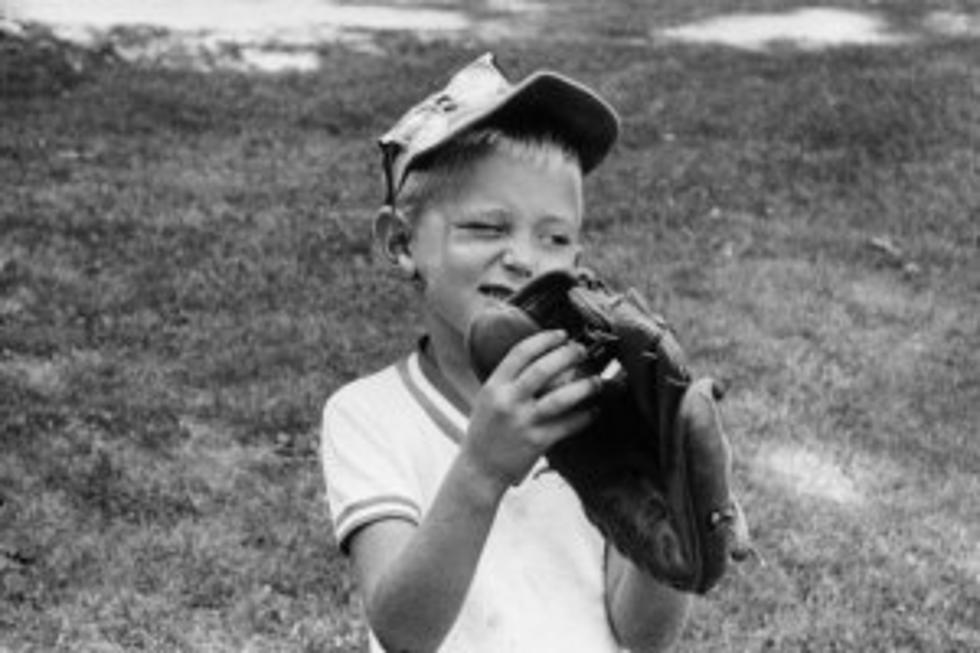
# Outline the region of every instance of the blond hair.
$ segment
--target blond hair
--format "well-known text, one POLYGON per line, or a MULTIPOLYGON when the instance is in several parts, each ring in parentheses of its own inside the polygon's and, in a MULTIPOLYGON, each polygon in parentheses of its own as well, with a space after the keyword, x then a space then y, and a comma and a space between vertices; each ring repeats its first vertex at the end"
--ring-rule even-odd
POLYGON ((408 174, 397 196, 398 207, 411 222, 435 202, 451 199, 460 186, 460 182, 475 163, 492 154, 502 153, 546 169, 556 167, 572 165, 580 169, 580 161, 574 150, 552 136, 539 134, 513 135, 491 127, 467 132, 420 160, 408 174))

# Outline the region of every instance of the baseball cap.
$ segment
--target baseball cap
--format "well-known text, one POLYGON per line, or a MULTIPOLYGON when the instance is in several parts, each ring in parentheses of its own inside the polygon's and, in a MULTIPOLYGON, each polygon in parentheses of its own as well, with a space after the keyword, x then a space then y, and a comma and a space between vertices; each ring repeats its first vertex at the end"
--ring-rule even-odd
POLYGON ((591 89, 563 75, 547 70, 534 72, 516 84, 511 83, 496 64, 492 53, 486 53, 454 74, 446 86, 410 109, 378 142, 382 150, 386 185, 386 205, 392 205, 409 171, 442 146, 467 130, 492 126, 511 135, 546 134, 571 148, 577 154, 584 175, 595 168, 609 152, 619 135, 619 119, 614 109, 591 89))

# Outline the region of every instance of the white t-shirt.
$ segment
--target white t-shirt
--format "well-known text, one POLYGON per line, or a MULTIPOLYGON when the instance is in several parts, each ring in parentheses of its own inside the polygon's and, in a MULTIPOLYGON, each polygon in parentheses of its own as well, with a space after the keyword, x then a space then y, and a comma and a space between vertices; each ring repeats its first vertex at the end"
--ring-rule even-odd
MULTIPOLYGON (((459 617, 440 650, 444 653, 577 653, 598 653, 619 651, 609 624, 604 601, 604 542, 600 534, 586 519, 573 490, 557 475, 540 463, 526 480, 504 495, 459 617)), ((429 377, 438 373, 420 364, 420 356, 416 352, 397 364, 344 386, 329 399, 324 410, 321 450, 329 503, 337 539, 344 551, 352 532, 373 521, 391 518, 405 519, 417 524, 429 508, 465 434, 468 420, 464 409, 441 392, 429 377)), ((372 636, 372 652, 382 650, 372 636)))

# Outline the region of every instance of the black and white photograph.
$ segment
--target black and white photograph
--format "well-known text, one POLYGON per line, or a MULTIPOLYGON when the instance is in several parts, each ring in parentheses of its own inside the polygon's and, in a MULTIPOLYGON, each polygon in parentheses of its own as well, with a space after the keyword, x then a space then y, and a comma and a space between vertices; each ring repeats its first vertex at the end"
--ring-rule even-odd
POLYGON ((804 653, 980 651, 980 1, 956 0, 0 0, 0 653, 804 653))

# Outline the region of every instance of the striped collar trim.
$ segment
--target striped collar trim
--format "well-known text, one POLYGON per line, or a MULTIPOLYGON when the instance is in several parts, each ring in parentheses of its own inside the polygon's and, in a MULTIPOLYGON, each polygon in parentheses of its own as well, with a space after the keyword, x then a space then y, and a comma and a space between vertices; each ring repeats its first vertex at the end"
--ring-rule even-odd
POLYGON ((448 398, 443 393, 427 376, 420 362, 419 352, 414 352, 398 363, 397 369, 405 386, 432 420, 450 439, 458 444, 462 442, 468 423, 468 416, 448 398))

